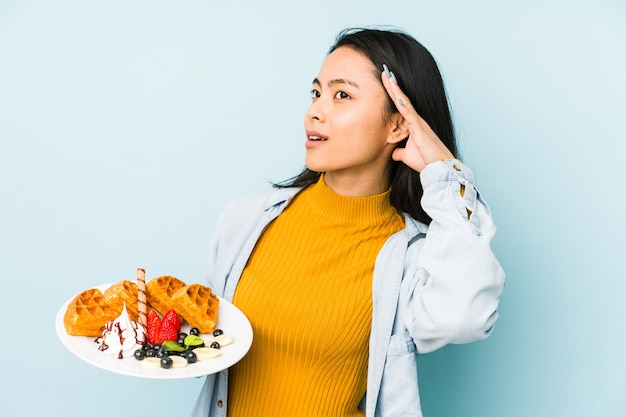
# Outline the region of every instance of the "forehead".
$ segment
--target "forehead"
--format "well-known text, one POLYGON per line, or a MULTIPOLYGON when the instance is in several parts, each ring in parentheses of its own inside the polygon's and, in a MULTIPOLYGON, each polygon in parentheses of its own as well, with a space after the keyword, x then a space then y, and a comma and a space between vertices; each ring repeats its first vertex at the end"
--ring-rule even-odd
POLYGON ((323 63, 319 73, 318 79, 323 83, 331 79, 340 78, 354 81, 358 84, 366 82, 377 82, 377 72, 372 62, 365 55, 360 52, 348 47, 340 47, 327 56, 323 63))

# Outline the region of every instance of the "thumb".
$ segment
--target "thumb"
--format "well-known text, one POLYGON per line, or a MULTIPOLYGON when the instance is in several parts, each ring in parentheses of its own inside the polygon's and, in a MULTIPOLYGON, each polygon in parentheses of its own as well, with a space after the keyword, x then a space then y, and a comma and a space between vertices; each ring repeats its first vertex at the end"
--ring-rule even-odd
POLYGON ((392 154, 392 159, 395 161, 402 161, 406 150, 405 148, 395 148, 392 154))

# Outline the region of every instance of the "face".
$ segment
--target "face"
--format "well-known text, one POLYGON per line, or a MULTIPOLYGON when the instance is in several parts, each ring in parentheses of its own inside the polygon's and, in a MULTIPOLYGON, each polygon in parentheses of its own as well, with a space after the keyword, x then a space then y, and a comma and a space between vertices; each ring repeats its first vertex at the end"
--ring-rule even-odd
POLYGON ((313 85, 312 102, 305 116, 306 144, 306 165, 311 171, 324 172, 327 184, 332 188, 331 181, 341 181, 361 184, 370 182, 388 182, 383 185, 383 192, 389 184, 385 175, 391 162, 391 153, 396 144, 393 135, 393 124, 385 114, 387 95, 381 82, 377 77, 374 66, 368 58, 359 52, 347 47, 340 47, 327 56, 313 85))

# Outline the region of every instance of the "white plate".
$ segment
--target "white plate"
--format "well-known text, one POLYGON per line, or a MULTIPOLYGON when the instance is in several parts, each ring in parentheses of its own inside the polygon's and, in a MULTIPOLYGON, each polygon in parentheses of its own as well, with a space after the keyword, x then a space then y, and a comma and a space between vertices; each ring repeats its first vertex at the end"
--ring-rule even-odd
MULTIPOLYGON (((57 314, 55 324, 57 335, 68 350, 79 358, 94 366, 116 373, 129 376, 153 379, 179 379, 199 377, 216 373, 228 368, 243 358, 251 346, 253 335, 250 323, 243 313, 234 305, 220 297, 217 328, 233 336, 235 342, 221 348, 221 355, 213 359, 199 361, 181 368, 161 369, 162 368, 153 369, 145 367, 142 362, 131 356, 120 360, 114 355, 110 355, 98 350, 99 344, 95 342, 96 337, 76 336, 67 335, 64 324, 64 317, 67 307, 74 297, 74 295, 62 305, 57 314)), ((104 284, 96 287, 103 292, 112 284, 104 284)), ((212 335, 201 335, 205 341, 211 339, 212 335)), ((182 331, 188 331, 189 325, 185 324, 182 331)))

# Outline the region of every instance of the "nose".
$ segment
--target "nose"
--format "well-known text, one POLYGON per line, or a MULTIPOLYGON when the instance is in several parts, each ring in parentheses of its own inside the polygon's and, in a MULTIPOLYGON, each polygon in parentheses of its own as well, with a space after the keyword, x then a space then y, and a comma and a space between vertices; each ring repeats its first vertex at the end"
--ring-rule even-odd
POLYGON ((306 113, 306 119, 310 121, 316 120, 322 122, 325 120, 325 111, 322 98, 320 97, 313 100, 310 105, 306 113))

